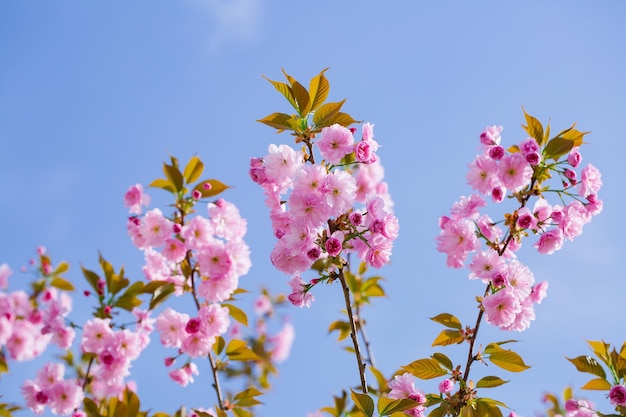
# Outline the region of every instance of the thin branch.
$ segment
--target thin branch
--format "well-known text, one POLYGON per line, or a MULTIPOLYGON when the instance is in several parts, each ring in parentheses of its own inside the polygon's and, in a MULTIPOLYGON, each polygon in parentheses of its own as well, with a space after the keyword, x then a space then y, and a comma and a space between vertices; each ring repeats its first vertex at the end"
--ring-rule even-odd
POLYGON ((364 344, 367 355, 367 361, 372 367, 376 368, 373 352, 371 348, 371 344, 368 336, 365 329, 365 322, 362 318, 359 305, 356 305, 356 310, 358 329, 357 329, 361 335, 362 340, 364 344))
POLYGON ((212 385, 216 392, 218 403, 220 410, 225 410, 222 398, 222 395, 217 370, 213 356, 211 352, 209 352, 208 357, 210 364, 214 381, 212 385))
POLYGON ((357 333, 355 320, 353 314, 350 297, 350 293, 343 271, 343 266, 339 270, 339 277, 342 287, 351 330, 351 337, 359 370, 362 393, 367 393, 368 392, 365 374, 365 365, 360 350, 357 333))

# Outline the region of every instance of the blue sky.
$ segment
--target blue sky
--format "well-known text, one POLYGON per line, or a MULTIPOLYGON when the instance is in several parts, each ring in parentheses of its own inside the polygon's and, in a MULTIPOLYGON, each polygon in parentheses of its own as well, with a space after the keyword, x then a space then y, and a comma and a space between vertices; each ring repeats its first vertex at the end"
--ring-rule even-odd
MULTIPOLYGON (((95 270, 99 251, 116 266, 123 265, 130 276, 140 278, 143 257, 127 239, 122 195, 131 184, 148 182, 160 175, 160 164, 171 154, 185 161, 197 153, 210 175, 234 187, 223 196, 237 204, 248 221, 253 267, 241 284, 253 291, 264 285, 285 292, 287 277, 272 268, 268 256, 274 242, 260 188, 248 180, 248 157, 265 155, 269 143, 288 143, 290 138, 254 121, 276 111, 289 112, 288 104, 261 76, 281 80, 281 67, 302 82, 329 66, 330 100, 348 99, 343 108, 357 119, 373 122, 401 230, 390 266, 383 269, 388 296, 365 312, 378 365, 387 375, 413 360, 434 353, 429 344, 441 329, 427 318, 447 310, 468 323, 475 319, 474 296, 482 292, 481 284, 467 280, 465 271, 446 269, 444 256, 436 252, 437 220, 459 196, 471 192, 465 184, 466 168, 477 152, 478 136, 486 125, 503 124, 503 142, 510 145, 524 139, 522 107, 557 130, 574 123, 588 134, 582 157, 603 171, 605 210, 587 226, 583 235, 552 256, 539 256, 526 249, 519 254, 538 279, 550 281, 549 297, 537 308, 537 320, 522 335, 485 330, 479 342, 516 338, 522 341, 516 348, 533 368, 521 375, 486 369, 512 381, 490 393, 526 417, 541 409, 541 393, 581 385, 588 379, 564 359, 587 353, 586 339, 601 340, 620 345, 626 339, 624 266, 623 177, 623 116, 626 106, 624 3, 571 1, 485 2, 297 2, 258 0, 212 0, 109 2, 50 1, 32 2, 7 0, 0 5, 0 261, 16 269, 34 255, 37 245, 45 245, 54 259, 71 262, 70 278, 80 282, 80 264, 95 270)), ((340 317, 341 295, 338 285, 318 290, 312 309, 288 311, 297 333, 291 357, 284 363, 259 415, 304 415, 332 402, 332 395, 358 381, 353 359, 326 332, 329 323, 340 317)), ((172 411, 183 403, 196 408, 214 403, 206 369, 193 386, 183 389, 166 379, 155 337, 153 347, 132 369, 144 404, 157 410, 172 411)), ((39 364, 24 364, 0 381, 0 391, 10 396, 25 377, 32 377, 39 364)), ((419 383, 427 392, 437 389, 432 381, 419 383)), ((156 189, 150 193, 156 201, 165 201, 156 189)), ((603 400, 600 394, 585 393, 590 399, 603 400)), ((456 352, 459 363, 465 360, 465 352, 456 352)), ((18 272, 12 281, 27 279, 18 272)))

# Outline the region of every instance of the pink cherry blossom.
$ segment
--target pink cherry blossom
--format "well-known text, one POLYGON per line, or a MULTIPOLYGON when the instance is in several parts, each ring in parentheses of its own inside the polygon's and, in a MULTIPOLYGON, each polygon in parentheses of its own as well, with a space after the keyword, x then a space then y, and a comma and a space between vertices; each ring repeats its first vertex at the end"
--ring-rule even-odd
POLYGON ((290 286, 292 291, 288 298, 291 303, 295 306, 300 307, 305 307, 309 308, 311 304, 314 300, 314 296, 310 292, 306 292, 306 288, 305 283, 299 275, 294 275, 288 283, 290 286))
POLYGON ((496 161, 484 155, 478 155, 475 159, 469 166, 469 170, 466 177, 468 184, 475 190, 485 195, 490 194, 494 187, 500 183, 497 177, 498 166, 496 161))
POLYGON ((515 321, 516 315, 521 312, 521 305, 517 297, 511 291, 505 288, 495 293, 487 295, 482 301, 482 305, 485 311, 486 321, 492 325, 504 328, 511 325, 515 321))
POLYGON ((8 278, 13 274, 13 272, 9 266, 5 263, 4 263, 0 265, 0 289, 7 289, 9 284, 8 282, 8 278))
POLYGON ((143 186, 141 184, 137 184, 130 187, 125 194, 124 199, 124 205, 129 208, 129 213, 139 215, 142 211, 142 206, 148 206, 151 200, 149 195, 145 194, 143 190, 143 186))
POLYGON ((626 388, 622 385, 614 385, 610 390, 609 394, 610 404, 618 406, 626 406, 626 388))
POLYGON ((333 125, 323 128, 320 134, 321 138, 317 141, 317 145, 319 148, 323 158, 331 164, 338 164, 344 156, 352 152, 353 148, 354 138, 351 131, 347 128, 338 124, 333 124, 333 125))
POLYGON ((500 135, 504 127, 500 126, 492 125, 494 126, 487 126, 480 136, 480 140, 482 144, 488 146, 499 145, 501 139, 500 135))
POLYGON ((529 183, 534 172, 522 154, 518 153, 505 155, 499 163, 498 172, 498 177, 503 185, 505 187, 514 192, 521 190, 525 185, 529 183))
POLYGON ((601 188, 603 184, 600 171, 593 165, 589 164, 582 170, 580 183, 579 194, 584 197, 586 197, 591 194, 597 194, 601 188))
POLYGON ((564 241, 563 232, 558 228, 554 228, 542 234, 541 234, 540 238, 533 246, 537 248, 538 252, 542 254, 552 254, 556 251, 561 249, 564 241))
POLYGON ((238 241, 242 240, 247 230, 247 220, 241 217, 239 210, 236 205, 231 202, 222 199, 218 199, 216 203, 208 203, 208 210, 211 224, 213 225, 214 235, 217 237, 232 241, 238 241))
POLYGON ((272 359, 278 363, 285 361, 288 357, 295 337, 295 329, 291 323, 288 322, 284 324, 282 329, 276 334, 268 338, 268 342, 272 345, 270 352, 272 359))
POLYGON ((469 253, 477 249, 478 243, 476 239, 474 226, 472 222, 465 220, 459 220, 457 221, 449 221, 445 226, 437 238, 437 250, 446 254, 447 256, 446 264, 452 268, 461 268, 469 253))
POLYGON ((157 247, 163 245, 168 237, 170 237, 172 232, 172 222, 164 217, 160 209, 156 208, 147 212, 142 220, 140 227, 140 232, 145 240, 145 245, 148 246, 157 247))

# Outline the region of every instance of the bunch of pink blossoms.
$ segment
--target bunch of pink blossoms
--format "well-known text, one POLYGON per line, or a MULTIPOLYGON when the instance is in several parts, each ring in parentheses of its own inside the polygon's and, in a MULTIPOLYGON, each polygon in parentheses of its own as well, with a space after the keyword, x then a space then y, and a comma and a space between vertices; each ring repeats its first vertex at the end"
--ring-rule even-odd
POLYGON ((480 278, 490 287, 481 303, 488 322, 505 330, 524 331, 535 317, 533 306, 546 296, 547 282, 536 284, 532 272, 515 259, 515 252, 522 246, 522 238, 534 235, 539 236, 533 246, 542 254, 551 254, 560 249, 565 239, 572 240, 582 233, 583 226, 602 210, 602 201, 596 197, 602 185, 600 172, 591 163, 581 170, 580 176, 575 172, 582 159, 578 146, 571 146, 571 150, 560 155, 551 142, 541 147, 532 136, 506 151, 500 144, 502 127, 490 126, 480 135, 482 151, 469 166, 467 182, 477 193, 462 198, 452 206, 451 214, 440 218, 441 233, 437 238, 437 249, 447 255, 447 266, 460 269, 471 253, 470 279, 480 278), (486 214, 481 214, 480 209, 486 206, 484 195, 496 203, 502 203, 507 193, 519 203, 519 208, 512 213, 505 214, 503 222, 495 222, 486 214), (557 187, 547 187, 544 182, 556 175, 561 180, 557 187), (559 203, 551 204, 546 197, 550 193, 558 194, 559 203), (530 201, 533 197, 537 198, 531 209, 530 201))
MULTIPOLYGON (((38 356, 52 343, 63 349, 68 349, 75 337, 75 331, 65 322, 72 307, 71 298, 64 293, 60 293, 54 288, 47 288, 36 295, 36 299, 32 299, 30 295, 21 290, 10 292, 5 292, 9 285, 9 278, 13 273, 10 267, 6 264, 0 264, 0 349, 6 348, 12 360, 21 361, 31 360, 38 356)), ((44 255, 45 249, 41 246, 38 250, 40 257, 44 255)), ((48 264, 47 268, 51 268, 48 264)))
MULTIPOLYGON (((193 381, 193 376, 198 374, 197 368, 190 358, 207 357, 217 337, 225 333, 230 323, 228 308, 221 306, 220 302, 228 300, 238 287, 239 277, 246 274, 251 266, 249 249, 243 239, 247 228, 246 220, 241 217, 235 205, 222 199, 207 204, 208 218, 198 214, 188 220, 183 213, 179 213, 172 219, 166 218, 158 208, 150 210, 140 218, 141 206, 150 201, 139 184, 129 188, 125 197, 125 204, 135 216, 129 218, 128 231, 134 244, 145 253, 146 264, 143 269, 148 281, 163 281, 173 283, 176 287, 176 295, 182 295, 185 291, 192 292, 198 308, 197 316, 193 317, 170 308, 163 311, 156 319, 156 328, 160 334, 160 341, 164 346, 177 349, 178 356, 186 354, 189 358, 182 367, 170 371, 169 376, 178 383, 184 386, 193 381), (187 275, 183 272, 183 267, 187 268, 187 275)), ((177 357, 166 358, 166 366, 173 365, 177 357)), ((201 196, 194 194, 192 198, 196 201, 201 196)))
POLYGON ((153 329, 154 319, 147 318, 147 313, 139 310, 133 311, 137 319, 135 332, 128 329, 114 330, 110 319, 94 318, 90 320, 83 326, 83 330, 80 347, 82 352, 93 355, 93 365, 90 371, 91 380, 90 387, 94 398, 98 400, 117 396, 122 394, 127 385, 124 378, 130 374, 131 362, 139 357, 141 353, 150 341, 149 336, 153 329))
MULTIPOLYGON (((26 405, 36 414, 40 415, 45 411, 45 407, 49 406, 53 414, 60 415, 69 415, 80 406, 84 396, 83 390, 76 380, 72 380, 64 379, 65 367, 63 364, 48 363, 43 368, 38 371, 35 379, 26 381, 22 387, 22 392, 26 401, 26 405)), ((77 417, 83 415, 82 412, 72 414, 77 417)))
POLYGON ((319 259, 339 259, 343 254, 355 253, 362 261, 375 268, 380 268, 389 262, 394 239, 398 236, 398 220, 392 212, 392 202, 387 190, 387 184, 383 181, 384 172, 376 154, 379 145, 374 139, 372 123, 365 123, 362 127, 362 139, 355 143, 354 136, 355 130, 336 124, 323 128, 318 139, 313 142, 309 154, 296 150, 286 145, 269 145, 269 155, 262 158, 251 158, 250 177, 264 189, 274 232, 277 241, 271 254, 271 261, 276 268, 292 276, 290 301, 297 306, 309 306, 314 297, 307 291, 319 280, 307 285, 299 275, 308 269, 319 259), (314 163, 313 147, 317 148, 323 159, 321 164, 314 163))

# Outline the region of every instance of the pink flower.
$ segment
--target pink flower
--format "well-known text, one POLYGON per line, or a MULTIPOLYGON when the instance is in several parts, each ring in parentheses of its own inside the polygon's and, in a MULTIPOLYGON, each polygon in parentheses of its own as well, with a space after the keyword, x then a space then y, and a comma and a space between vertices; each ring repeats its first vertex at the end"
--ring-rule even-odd
POLYGON ((270 351, 271 358, 278 363, 282 362, 288 358, 295 335, 295 331, 293 325, 290 323, 285 323, 281 331, 275 335, 268 338, 268 342, 273 346, 270 351))
POLYGON ((453 390, 454 388, 455 383, 453 379, 446 379, 438 384, 438 388, 440 393, 447 393, 453 390))
POLYGON ((14 273, 6 263, 0 265, 0 289, 7 289, 8 287, 8 278, 14 273))
POLYGON ((129 207, 129 213, 139 215, 142 211, 142 206, 148 206, 150 203, 150 196, 143 192, 143 188, 141 184, 137 184, 130 187, 125 194, 124 199, 124 203, 125 207, 129 207))
POLYGON ((141 235, 145 240, 145 245, 155 247, 163 245, 168 237, 171 236, 172 230, 172 222, 164 217, 160 209, 156 208, 147 212, 142 220, 139 231, 141 235))
POLYGON ((189 320, 189 316, 186 314, 178 312, 168 307, 157 317, 155 325, 158 332, 160 332, 160 342, 166 347, 180 347, 184 338, 186 337, 185 330, 186 325, 189 320))
POLYGON ((391 253, 392 251, 393 241, 381 235, 375 235, 368 241, 369 247, 363 260, 370 266, 376 268, 380 268, 387 264, 390 260, 391 253))
POLYGON ((480 140, 482 144, 488 146, 499 145, 501 139, 500 135, 504 127, 500 126, 492 125, 494 126, 487 126, 480 136, 480 140))
POLYGON ((325 248, 329 256, 333 257, 341 254, 344 237, 344 233, 340 231, 334 231, 331 235, 325 242, 325 248))
POLYGON ((516 315, 521 312, 521 306, 519 301, 512 291, 505 288, 495 293, 487 295, 482 301, 482 305, 485 311, 486 317, 486 321, 491 324, 503 328, 510 326, 515 321, 516 315))
POLYGON ((288 199, 289 209, 293 219, 297 224, 312 228, 316 228, 323 224, 329 217, 329 208, 322 196, 319 194, 310 193, 303 190, 294 190, 288 199))
POLYGON ((499 163, 498 172, 498 177, 502 183, 506 188, 516 192, 520 190, 531 181, 533 170, 528 163, 523 155, 519 153, 511 154, 505 155, 499 163))
POLYGON ((297 151, 286 145, 278 145, 271 144, 268 149, 269 153, 264 159, 265 172, 268 183, 275 184, 281 192, 286 189, 292 184, 293 180, 304 166, 302 152, 297 151))
POLYGON ((199 216, 195 216, 183 227, 180 234, 185 241, 185 245, 188 249, 195 250, 200 249, 211 242, 215 239, 213 235, 214 231, 212 223, 206 218, 199 216))
POLYGON ((477 249, 478 245, 475 234, 475 229, 473 223, 467 220, 451 221, 447 222, 437 239, 437 250, 446 254, 447 256, 446 264, 452 268, 461 268, 467 257, 468 253, 477 249))
POLYGON ((536 229, 537 224, 537 220, 531 212, 528 207, 524 207, 519 209, 517 213, 518 217, 517 222, 518 227, 523 230, 528 229, 536 229))
POLYGON ((614 385, 610 390, 609 394, 610 404, 618 406, 626 406, 626 388, 622 385, 614 385))
POLYGON ((581 155, 579 151, 579 147, 574 147, 570 152, 568 156, 567 160, 570 165, 575 168, 579 165, 582 159, 581 155))
POLYGON ((84 397, 83 389, 75 381, 69 380, 63 380, 54 384, 50 392, 50 406, 53 414, 62 415, 69 415, 72 411, 80 406, 84 397))
POLYGON ((307 291, 305 283, 299 275, 294 275, 288 283, 290 286, 292 291, 288 298, 291 303, 295 306, 302 307, 306 306, 308 309, 314 300, 314 296, 307 291))
POLYGON ((533 246, 537 248, 538 252, 542 254, 552 254, 556 251, 560 250, 562 247, 564 239, 563 236, 563 232, 558 228, 554 228, 542 234, 540 238, 533 246))
POLYGON ((466 177, 468 184, 475 190, 485 195, 490 193, 495 186, 499 184, 497 176, 498 165, 497 165, 496 161, 484 155, 478 155, 475 159, 469 166, 469 170, 466 177))
POLYGON ((323 128, 321 132, 321 138, 316 142, 319 148, 323 158, 331 164, 338 164, 344 156, 352 152, 353 148, 354 138, 351 131, 345 127, 338 124, 336 124, 323 128))
POLYGON ((349 210, 355 203, 357 186, 354 177, 345 171, 335 170, 325 178, 322 189, 324 193, 325 201, 330 208, 328 215, 331 216, 338 216, 349 210))
POLYGON ((479 278, 485 280, 491 280, 495 273, 502 271, 505 267, 504 262, 495 250, 488 250, 476 254, 472 257, 472 261, 468 267, 471 272, 468 279, 474 279, 479 278))
POLYGON ((182 262, 185 258, 187 251, 184 244, 180 240, 172 238, 166 239, 164 247, 162 251, 162 255, 170 262, 178 263, 182 262))
POLYGON ((229 314, 229 309, 218 304, 208 304, 210 305, 201 307, 198 314, 202 324, 202 332, 211 336, 217 336, 225 333, 227 330, 230 323, 229 314))
POLYGON ((262 294, 255 300, 253 309, 254 307, 255 314, 261 316, 270 313, 272 310, 272 303, 270 299, 267 295, 262 294))
POLYGON ((600 171, 595 167, 593 165, 589 164, 582 170, 581 174, 581 178, 579 192, 580 196, 586 197, 591 194, 597 194, 601 188, 603 184, 600 171))
POLYGON ((86 323, 83 327, 83 330, 81 342, 81 350, 84 352, 100 353, 104 348, 106 346, 110 344, 114 341, 115 337, 114 331, 110 328, 110 319, 93 318, 86 323))
POLYGON ((237 241, 242 240, 247 230, 247 221, 241 217, 240 213, 236 205, 220 198, 217 202, 219 204, 211 203, 208 204, 208 210, 211 223, 213 226, 215 236, 228 240, 237 241))
POLYGON ((201 249, 197 251, 197 261, 202 275, 209 278, 220 279, 230 272, 233 262, 229 252, 221 241, 215 240, 212 244, 208 244, 201 249))
POLYGON ((528 298, 529 302, 541 304, 542 300, 547 296, 548 283, 547 281, 543 281, 534 286, 533 287, 531 293, 528 298))

